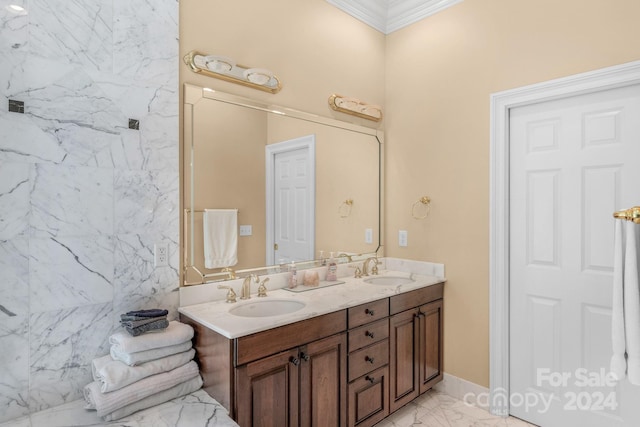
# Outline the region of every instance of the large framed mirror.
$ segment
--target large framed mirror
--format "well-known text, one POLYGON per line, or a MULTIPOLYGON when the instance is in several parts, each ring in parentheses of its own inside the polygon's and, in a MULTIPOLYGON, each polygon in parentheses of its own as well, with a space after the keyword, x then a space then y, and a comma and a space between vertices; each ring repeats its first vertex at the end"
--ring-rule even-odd
POLYGON ((382 131, 287 108, 269 105, 206 88, 184 84, 184 137, 182 147, 182 284, 190 285, 222 280, 258 270, 276 271, 293 261, 301 268, 318 265, 333 252, 338 261, 345 261, 379 252, 382 246, 382 131), (224 234, 225 230, 214 230, 205 216, 205 211, 233 211, 237 227, 234 264, 211 267, 205 263, 205 256, 210 257, 211 245, 205 250, 205 239, 216 239, 216 232, 224 234))

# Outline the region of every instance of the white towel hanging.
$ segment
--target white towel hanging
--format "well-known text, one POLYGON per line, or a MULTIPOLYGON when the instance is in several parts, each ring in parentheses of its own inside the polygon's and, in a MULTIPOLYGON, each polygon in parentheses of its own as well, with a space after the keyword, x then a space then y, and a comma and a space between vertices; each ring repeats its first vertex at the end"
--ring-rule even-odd
POLYGON ((238 242, 237 209, 205 209, 203 216, 203 230, 204 248, 205 268, 214 268, 229 267, 237 264, 237 248, 238 242))
POLYGON ((631 384, 640 385, 640 274, 638 258, 640 254, 640 226, 630 221, 616 221, 615 230, 612 320, 612 333, 613 355, 611 361, 611 370, 620 380, 626 376, 631 384))

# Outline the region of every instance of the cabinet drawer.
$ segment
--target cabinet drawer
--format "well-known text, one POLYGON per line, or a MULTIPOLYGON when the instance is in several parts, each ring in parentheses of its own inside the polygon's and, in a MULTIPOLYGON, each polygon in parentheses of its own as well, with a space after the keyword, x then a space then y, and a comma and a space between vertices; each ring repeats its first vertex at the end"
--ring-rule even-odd
POLYGON ((388 364, 389 356, 388 340, 386 340, 380 342, 356 351, 349 354, 348 359, 349 366, 348 375, 349 381, 352 381, 357 378, 362 376, 371 371, 386 365, 388 364))
POLYGON ((388 402, 389 402, 388 366, 383 367, 355 380, 349 384, 348 391, 349 406, 348 423, 348 427, 368 427, 372 426, 387 416, 389 412, 388 402))
POLYGON ((348 334, 348 348, 350 352, 375 343, 388 338, 389 334, 389 327, 388 318, 386 318, 381 320, 367 324, 349 331, 348 334))
POLYGON ((352 328, 363 325, 367 323, 387 317, 389 313, 389 306, 388 299, 387 298, 380 300, 371 302, 354 307, 348 309, 348 327, 352 328))

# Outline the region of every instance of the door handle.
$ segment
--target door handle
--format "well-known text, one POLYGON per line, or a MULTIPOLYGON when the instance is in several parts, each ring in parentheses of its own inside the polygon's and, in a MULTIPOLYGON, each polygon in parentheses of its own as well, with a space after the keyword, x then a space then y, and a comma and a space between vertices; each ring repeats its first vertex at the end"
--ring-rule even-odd
POLYGON ((289 362, 293 364, 294 366, 298 366, 299 364, 299 359, 296 357, 292 356, 289 358, 289 362))

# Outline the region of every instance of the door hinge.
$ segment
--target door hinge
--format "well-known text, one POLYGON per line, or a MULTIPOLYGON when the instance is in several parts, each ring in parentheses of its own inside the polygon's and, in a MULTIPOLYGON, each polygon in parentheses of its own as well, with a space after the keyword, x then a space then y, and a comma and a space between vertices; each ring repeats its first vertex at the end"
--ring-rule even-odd
POLYGON ((274 250, 278 250, 278 245, 276 242, 274 245, 274 250))

